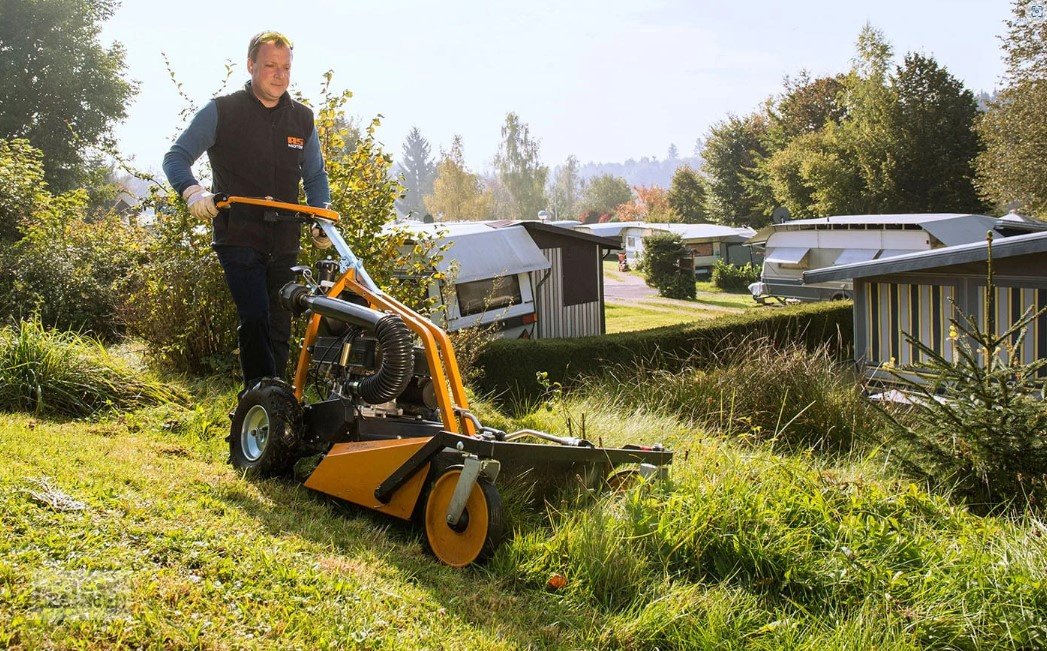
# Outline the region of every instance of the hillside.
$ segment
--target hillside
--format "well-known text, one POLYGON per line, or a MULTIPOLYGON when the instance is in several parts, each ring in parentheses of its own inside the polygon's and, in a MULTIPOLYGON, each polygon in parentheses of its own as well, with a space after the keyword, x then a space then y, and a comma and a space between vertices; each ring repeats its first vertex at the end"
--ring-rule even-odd
POLYGON ((672 484, 559 507, 544 514, 509 508, 515 534, 487 566, 460 571, 440 566, 424 553, 416 529, 335 504, 291 481, 248 482, 225 464, 224 409, 232 391, 199 395, 196 408, 161 407, 96 421, 49 422, 15 414, 0 417, 0 573, 0 645, 9 648, 452 648, 489 649, 544 648, 1036 648, 1047 644, 1047 528, 1041 520, 980 519, 887 474, 874 462, 780 455, 761 445, 725 442, 669 414, 616 405, 597 392, 530 413, 514 423, 483 406, 491 423, 563 429, 563 414, 587 415, 587 436, 609 443, 662 440, 679 451, 672 484), (555 572, 567 576, 567 587, 553 592, 545 583, 555 572))

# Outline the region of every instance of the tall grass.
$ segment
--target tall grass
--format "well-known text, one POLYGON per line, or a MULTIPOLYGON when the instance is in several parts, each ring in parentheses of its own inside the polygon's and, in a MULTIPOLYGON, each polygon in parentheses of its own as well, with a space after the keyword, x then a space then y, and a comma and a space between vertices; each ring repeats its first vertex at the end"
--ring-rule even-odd
POLYGON ((496 560, 497 569, 524 585, 541 585, 553 571, 566 575, 565 597, 616 614, 608 635, 614 645, 672 648, 727 648, 747 639, 756 648, 812 648, 822 641, 832 648, 1042 648, 1047 642, 1047 548, 1045 523, 1031 518, 1022 523, 980 518, 908 484, 884 482, 861 471, 818 470, 799 457, 787 458, 765 452, 743 453, 728 445, 707 445, 693 452, 686 468, 677 468, 674 484, 643 486, 622 496, 604 498, 589 509, 554 515, 549 529, 517 536, 496 560))
POLYGON ((38 415, 78 417, 108 410, 127 410, 168 401, 185 402, 182 392, 131 367, 124 360, 109 354, 97 340, 71 332, 46 330, 38 320, 26 320, 13 327, 0 329, 0 410, 29 412, 38 415))
POLYGON ((811 351, 797 344, 779 345, 765 339, 746 340, 721 351, 713 358, 681 360, 675 370, 665 370, 637 365, 613 369, 594 379, 588 388, 632 408, 641 407, 651 411, 671 414, 725 434, 774 441, 795 448, 849 450, 858 442, 872 441, 882 425, 880 413, 869 405, 853 372, 839 363, 826 345, 811 351))

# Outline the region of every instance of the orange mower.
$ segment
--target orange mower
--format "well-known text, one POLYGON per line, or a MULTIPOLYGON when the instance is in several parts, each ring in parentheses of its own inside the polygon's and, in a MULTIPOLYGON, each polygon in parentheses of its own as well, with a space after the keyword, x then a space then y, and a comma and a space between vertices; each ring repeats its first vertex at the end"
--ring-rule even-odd
POLYGON ((323 455, 303 483, 308 488, 393 517, 419 522, 424 528, 426 545, 441 562, 460 568, 482 560, 493 552, 503 536, 502 502, 495 484, 499 477, 517 477, 536 486, 562 485, 564 480, 578 480, 590 488, 619 482, 623 476, 665 474, 673 454, 658 445, 603 448, 577 437, 564 437, 529 429, 507 432, 484 426, 470 408, 455 356, 446 332, 377 287, 335 226, 340 216, 332 210, 257 198, 218 196, 215 203, 221 210, 237 202, 264 207, 266 219, 299 221, 319 226, 331 241, 339 258, 319 261, 317 268, 295 267, 299 279, 282 288, 279 301, 295 315, 309 318, 292 385, 278 378, 263 378, 243 393, 233 413, 229 441, 231 464, 253 478, 286 474, 300 458, 323 455), (320 400, 306 402, 305 387, 313 387, 320 400))

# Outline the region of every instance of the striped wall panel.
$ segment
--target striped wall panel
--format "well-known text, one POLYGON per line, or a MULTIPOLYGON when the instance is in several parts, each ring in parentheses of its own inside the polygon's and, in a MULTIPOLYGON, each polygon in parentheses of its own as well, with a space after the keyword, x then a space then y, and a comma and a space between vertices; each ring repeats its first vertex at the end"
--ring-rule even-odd
MULTIPOLYGON (((996 287, 994 296, 996 323, 996 332, 1002 334, 1021 319, 1030 311, 1038 311, 1047 306, 1047 290, 1041 289, 1010 287, 996 287)), ((1027 329, 1024 338, 1020 340, 1020 333, 1014 333, 1010 338, 1011 345, 1016 346, 1021 342, 1020 357, 1024 363, 1030 363, 1039 358, 1047 357, 1047 315, 1040 315, 1027 329)), ((978 287, 979 294, 984 294, 984 287, 978 287)), ((1047 373, 1046 369, 1040 374, 1047 373)))
POLYGON ((548 272, 535 272, 535 278, 538 321, 537 326, 538 338, 558 338, 597 335, 601 334, 602 312, 602 305, 600 301, 565 307, 563 303, 563 277, 561 248, 552 248, 541 251, 552 265, 548 272))
POLYGON ((917 349, 906 341, 905 334, 910 334, 948 358, 953 354, 952 343, 948 336, 950 321, 954 314, 955 286, 923 285, 900 283, 869 283, 864 294, 865 303, 866 329, 868 340, 865 358, 870 365, 877 366, 893 359, 896 365, 905 365, 922 361, 922 356, 917 349))

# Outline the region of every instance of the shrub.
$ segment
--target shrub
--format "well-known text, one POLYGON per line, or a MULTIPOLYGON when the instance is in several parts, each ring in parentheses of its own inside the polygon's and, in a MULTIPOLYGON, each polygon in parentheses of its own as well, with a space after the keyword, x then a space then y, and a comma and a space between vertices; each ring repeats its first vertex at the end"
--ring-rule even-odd
POLYGON ((94 219, 88 218, 88 194, 80 190, 56 196, 41 195, 32 216, 23 220, 24 237, 0 254, 0 315, 10 323, 35 315, 49 327, 86 332, 111 342, 124 333, 124 307, 128 293, 138 282, 144 251, 141 230, 124 224, 113 214, 94 219))
POLYGON ((152 200, 157 219, 154 231, 147 244, 147 260, 140 283, 129 296, 127 315, 129 331, 147 344, 150 356, 173 370, 195 374, 231 373, 238 368, 235 355, 238 319, 220 266, 211 248, 210 228, 193 218, 176 197, 155 195, 152 200))
POLYGON ((566 339, 524 340, 496 340, 481 353, 478 363, 483 370, 477 386, 481 391, 530 402, 542 395, 542 387, 535 377, 538 372, 547 372, 549 381, 562 383, 569 388, 578 377, 593 375, 606 368, 642 363, 651 369, 679 369, 681 360, 712 359, 717 352, 748 339, 764 337, 775 344, 796 341, 813 348, 832 341, 839 346, 840 355, 846 355, 853 343, 852 311, 850 305, 816 303, 728 316, 711 321, 684 324, 642 331, 566 339))
POLYGON ((678 299, 695 299, 696 289, 693 270, 689 263, 689 254, 679 235, 658 233, 644 238, 644 251, 642 264, 647 284, 658 289, 660 296, 678 299))
POLYGON ((717 259, 712 272, 711 281, 716 287, 729 292, 745 292, 750 284, 759 281, 761 274, 761 266, 751 263, 738 266, 717 259))
POLYGON ((171 401, 186 402, 182 393, 132 368, 120 359, 110 355, 98 341, 72 332, 46 330, 38 320, 25 320, 17 326, 0 329, 0 410, 25 411, 39 415, 78 417, 112 409, 129 410, 148 405, 171 401))

